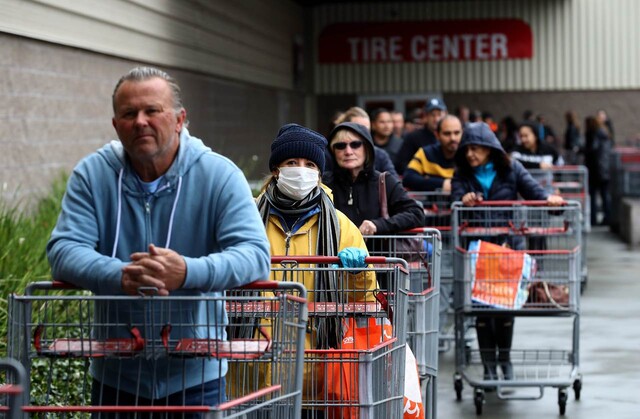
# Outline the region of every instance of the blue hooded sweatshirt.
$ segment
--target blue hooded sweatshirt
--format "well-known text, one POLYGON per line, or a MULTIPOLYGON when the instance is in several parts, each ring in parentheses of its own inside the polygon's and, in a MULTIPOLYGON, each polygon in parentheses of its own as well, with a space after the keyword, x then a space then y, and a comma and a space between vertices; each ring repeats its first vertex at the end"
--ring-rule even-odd
MULTIPOLYGON (((95 321, 105 321, 109 326, 93 329, 94 338, 99 328, 109 338, 131 338, 131 326, 136 325, 146 339, 157 339, 162 328, 168 324, 172 326, 171 338, 226 338, 223 325, 228 321, 222 302, 204 302, 207 297, 222 296, 224 290, 240 286, 256 280, 268 278, 270 266, 269 243, 248 184, 241 171, 228 159, 213 152, 184 128, 181 133, 178 154, 153 195, 144 192, 119 140, 113 141, 82 160, 70 176, 60 215, 46 249, 54 279, 66 281, 100 295, 124 296, 121 286, 122 267, 128 264, 132 253, 148 251, 149 244, 170 248, 183 256, 186 263, 186 277, 182 288, 172 292, 170 297, 159 297, 150 305, 148 300, 134 302, 116 298, 96 303, 95 321), (167 303, 174 297, 188 297, 178 302, 167 303)), ((92 375, 104 384, 150 399, 156 399, 225 375, 227 362, 214 359, 169 358, 156 348, 154 354, 146 347, 144 354, 133 359, 114 360, 93 359, 91 369, 92 375)))

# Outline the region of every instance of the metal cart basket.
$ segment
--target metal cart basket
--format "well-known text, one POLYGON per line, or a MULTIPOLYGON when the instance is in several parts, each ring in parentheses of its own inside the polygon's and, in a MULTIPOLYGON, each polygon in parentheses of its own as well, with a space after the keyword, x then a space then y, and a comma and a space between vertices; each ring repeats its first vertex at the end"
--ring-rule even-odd
POLYGON ((468 208, 459 203, 453 203, 453 227, 456 249, 454 298, 456 335, 456 370, 454 384, 457 398, 461 400, 464 380, 474 388, 474 401, 477 413, 481 415, 486 391, 494 388, 501 399, 541 399, 545 387, 558 388, 559 413, 564 414, 568 397, 567 387, 573 386, 577 400, 580 396, 581 378, 579 370, 580 266, 581 240, 581 210, 578 202, 568 202, 562 207, 548 207, 545 202, 529 201, 495 201, 468 208), (493 351, 476 349, 468 347, 469 318, 496 319, 514 318, 524 316, 552 319, 562 317, 572 319, 572 331, 568 349, 541 348, 540 343, 527 341, 522 348, 493 351), (530 387, 540 389, 536 397, 513 394, 512 389, 530 387), (501 363, 509 363, 510 373, 506 372, 501 363), (503 374, 496 373, 499 365, 503 374))
POLYGON ((409 273, 407 324, 407 343, 414 353, 417 361, 419 375, 423 389, 423 401, 425 412, 425 419, 434 418, 436 414, 438 355, 439 297, 441 242, 440 230, 432 228, 417 228, 394 235, 385 235, 365 236, 369 253, 375 256, 386 256, 401 258, 407 261, 409 273))
POLYGON ((339 268, 340 259, 336 257, 308 256, 272 256, 272 269, 271 278, 275 280, 305 283, 309 291, 309 322, 305 352, 302 407, 304 416, 310 418, 379 418, 402 417, 404 406, 404 374, 407 333, 406 318, 408 275, 406 262, 402 259, 381 257, 366 257, 367 267, 355 271, 350 268, 339 268), (322 331, 332 331, 331 327, 339 328, 340 342, 322 341, 322 331), (336 281, 337 287, 330 293, 318 289, 317 284, 320 280, 336 281), (387 285, 383 289, 377 284, 382 281, 387 285), (316 287, 309 286, 310 281, 315 281, 316 287))
POLYGON ((87 417, 91 414, 107 417, 127 417, 143 413, 159 417, 180 417, 194 413, 199 417, 270 417, 299 418, 301 401, 304 334, 307 323, 307 292, 301 284, 278 283, 270 281, 260 281, 234 291, 232 297, 221 293, 166 296, 147 295, 133 296, 97 296, 60 282, 44 282, 31 284, 23 295, 10 295, 9 340, 10 356, 20 361, 27 372, 26 392, 31 398, 22 410, 35 416, 53 413, 64 416, 87 417), (125 401, 108 406, 92 402, 92 391, 102 397, 106 375, 96 373, 108 369, 111 377, 120 377, 123 371, 137 371, 138 381, 132 384, 140 388, 149 384, 149 370, 158 386, 177 386, 185 390, 191 377, 170 374, 170 370, 184 371, 185 365, 214 365, 219 376, 227 374, 226 393, 234 396, 215 406, 202 405, 186 406, 172 404, 170 397, 144 399, 125 387, 131 383, 118 379, 116 388, 110 380, 108 386, 131 395, 132 403, 125 401), (266 380, 235 380, 231 372, 248 363, 266 372, 266 380), (195 308, 207 311, 190 317, 194 320, 186 323, 184 314, 195 308), (243 331, 255 324, 257 333, 249 336, 243 331))

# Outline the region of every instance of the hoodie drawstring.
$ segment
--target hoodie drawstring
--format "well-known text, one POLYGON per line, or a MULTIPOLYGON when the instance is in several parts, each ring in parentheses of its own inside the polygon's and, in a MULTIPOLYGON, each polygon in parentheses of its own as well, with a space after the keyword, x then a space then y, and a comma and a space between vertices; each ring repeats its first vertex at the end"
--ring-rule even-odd
POLYGON ((122 182, 124 169, 122 167, 119 172, 118 181, 118 199, 117 216, 116 229, 114 243, 112 253, 112 258, 115 258, 118 243, 119 239, 120 226, 121 222, 121 214, 122 208, 121 210, 122 188, 122 182))
POLYGON ((165 248, 169 248, 171 239, 172 229, 174 218, 175 213, 181 189, 182 180, 182 176, 181 175, 178 179, 178 184, 176 194, 172 208, 167 235, 167 239, 166 243, 165 248))
MULTIPOLYGON (((118 180, 118 202, 116 227, 114 243, 111 257, 115 259, 118 243, 121 223, 122 201, 122 182, 124 169, 120 169, 118 180)), ((169 225, 167 235, 167 240, 164 248, 169 248, 171 240, 172 230, 175 213, 181 190, 182 176, 178 177, 178 183, 175 197, 170 216, 169 225)))

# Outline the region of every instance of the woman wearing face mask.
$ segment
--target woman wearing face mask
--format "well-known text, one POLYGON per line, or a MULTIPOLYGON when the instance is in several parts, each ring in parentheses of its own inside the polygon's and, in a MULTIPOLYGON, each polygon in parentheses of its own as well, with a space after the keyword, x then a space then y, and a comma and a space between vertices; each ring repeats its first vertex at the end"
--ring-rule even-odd
MULTIPOLYGON (((460 201, 466 206, 474 206, 488 200, 509 201, 518 199, 518 194, 527 200, 546 200, 550 206, 563 204, 563 199, 556 195, 549 195, 532 177, 518 161, 509 158, 495 135, 485 123, 471 123, 465 130, 455 157, 457 167, 452 182, 451 200, 460 201)), ((497 365, 501 368, 505 380, 513 379, 513 369, 510 358, 510 352, 513 334, 514 317, 505 315, 492 317, 480 316, 476 317, 476 329, 480 353, 484 367, 484 380, 498 380, 497 365)), ((480 238, 501 245, 506 244, 514 250, 524 250, 525 242, 521 236, 497 236, 480 238)), ((486 220, 486 211, 478 210, 476 214, 480 220, 486 220)), ((492 213, 492 219, 496 221, 500 214, 492 213)))
MULTIPOLYGON (((379 186, 381 173, 373 168, 373 142, 370 132, 361 125, 347 122, 336 125, 329 136, 330 148, 334 163, 334 172, 323 180, 332 189, 336 208, 343 212, 356 224, 363 235, 390 235, 424 225, 424 213, 419 204, 408 196, 400 181, 392 174, 385 172, 384 179, 389 217, 385 218, 381 213, 379 186)), ((369 248, 380 254, 382 243, 368 243, 369 248)), ((384 289, 386 284, 380 284, 384 289)))
MULTIPOLYGON (((325 162, 326 139, 320 134, 301 125, 289 124, 282 127, 272 144, 269 165, 271 174, 257 200, 258 208, 264 222, 270 242, 272 255, 323 256, 339 256, 342 266, 352 268, 364 268, 367 249, 360 231, 346 216, 335 208, 329 194, 320 181, 325 162)), ((375 301, 373 292, 358 292, 366 290, 372 291, 378 287, 373 271, 356 272, 345 275, 346 281, 339 281, 330 271, 316 272, 309 271, 298 277, 308 290, 308 300, 322 302, 375 301)), ((306 348, 317 349, 339 348, 342 341, 342 323, 339 317, 313 320, 312 333, 307 333, 306 348)), ((324 378, 317 365, 305 363, 304 399, 313 399, 324 384, 324 378)), ((303 416, 318 418, 321 411, 303 412, 303 416)), ((276 274, 272 273, 273 279, 278 280, 276 274)))

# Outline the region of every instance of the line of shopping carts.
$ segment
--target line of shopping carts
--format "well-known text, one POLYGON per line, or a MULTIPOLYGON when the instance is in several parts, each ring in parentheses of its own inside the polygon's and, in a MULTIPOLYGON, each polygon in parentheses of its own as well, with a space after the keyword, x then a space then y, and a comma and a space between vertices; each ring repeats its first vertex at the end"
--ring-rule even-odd
MULTIPOLYGON (((273 257, 271 278, 277 281, 264 281, 217 296, 203 294, 163 297, 148 292, 137 296, 97 296, 60 282, 31 283, 23 295, 10 295, 9 356, 19 361, 27 373, 20 387, 26 400, 5 406, 36 417, 136 417, 349 418, 435 417, 437 358, 437 307, 439 235, 420 230, 401 237, 420 242, 420 246, 402 254, 411 261, 420 258, 420 264, 388 256, 367 257, 368 267, 355 272, 338 266, 338 257, 273 257), (150 384, 146 371, 168 371, 194 362, 201 365, 217 361, 220 375, 226 375, 227 400, 215 406, 175 406, 167 399, 134 399, 107 406, 95 400, 95 389, 105 381, 117 390, 129 390, 131 383, 107 380, 106 370, 113 376, 139 376, 135 389, 150 384), (308 277, 321 278, 340 286, 323 291, 306 289, 303 285, 308 277), (187 324, 181 315, 196 302, 208 311, 187 324), (411 370, 411 361, 415 370, 417 396, 407 389, 405 371, 411 370), (407 341, 412 346, 416 357, 407 364, 407 341), (362 285, 368 275, 377 279, 375 286, 367 288, 362 285), (337 335, 337 342, 319 338, 328 331, 337 335), (425 395, 420 394, 420 382, 425 395)), ((172 385, 159 374, 151 378, 161 387, 172 385)), ((401 238, 388 237, 386 249, 390 251, 401 238)), ((177 387, 186 387, 190 377, 184 377, 177 387)))
POLYGON ((8 356, 20 362, 25 374, 9 369, 0 392, 6 398, 0 409, 10 412, 21 411, 35 417, 92 417, 138 413, 151 416, 198 414, 204 417, 286 418, 436 418, 438 352, 456 347, 455 392, 460 400, 465 380, 473 389, 477 414, 481 413, 486 391, 495 389, 499 398, 517 398, 508 389, 530 387, 540 389, 538 399, 546 386, 557 388, 560 412, 564 414, 570 386, 579 400, 582 382, 579 370, 579 323, 581 286, 586 280, 583 237, 588 230, 588 201, 586 172, 568 168, 553 173, 549 185, 569 199, 564 206, 551 208, 536 202, 500 202, 472 208, 450 203, 448 193, 412 193, 423 205, 428 226, 399 234, 365 237, 369 252, 368 267, 355 272, 338 266, 339 258, 282 256, 272 258, 272 279, 217 296, 96 296, 60 283, 36 283, 22 295, 10 295, 8 356), (130 369, 162 365, 180 366, 188 363, 218 362, 226 372, 228 400, 216 406, 188 406, 135 402, 111 406, 92 403, 95 365, 125 365, 130 369), (487 357, 474 341, 474 318, 522 317, 569 318, 573 322, 569 345, 567 349, 528 347, 511 349, 512 372, 486 376, 487 357), (183 324, 171 320, 174 313, 181 313, 194 301, 205 302, 207 322, 183 324), (319 290, 304 288, 309 278, 320 278, 328 284, 341 284, 319 290), (413 383, 405 381, 414 363, 420 396, 412 398, 413 383), (481 245, 482 241, 511 245, 488 253, 481 245), (188 328, 212 331, 193 339, 188 328), (375 277, 374 287, 364 286, 367 276, 375 277), (336 339, 321 338, 329 330, 336 339), (133 319, 117 313, 138 313, 133 319), (220 307, 225 306, 226 317, 220 317, 220 307), (526 260, 529 274, 523 275, 526 260))
POLYGON ((565 414, 569 387, 573 387, 576 400, 581 397, 582 379, 579 369, 579 340, 580 296, 587 282, 586 251, 586 235, 590 229, 589 214, 588 173, 584 167, 573 166, 532 173, 548 190, 561 195, 567 202, 561 207, 548 207, 545 202, 486 202, 479 206, 467 207, 451 202, 447 192, 410 192, 411 196, 423 204, 427 225, 440 230, 442 242, 440 281, 440 353, 455 347, 455 364, 454 387, 457 399, 461 400, 465 380, 474 390, 473 395, 477 415, 482 413, 486 391, 496 390, 497 396, 504 399, 541 399, 545 387, 557 388, 560 414, 565 414), (569 338, 560 348, 531 339, 528 347, 510 349, 508 357, 509 372, 500 374, 500 352, 490 355, 476 343, 476 319, 485 320, 495 328, 500 319, 510 319, 511 325, 516 317, 535 317, 560 322, 559 318, 567 318, 572 323, 569 338), (539 390, 536 394, 513 392, 517 389, 531 388, 539 390), (479 245, 482 241, 503 245, 496 249, 479 245), (528 266, 529 274, 523 273, 523 265, 528 266))

